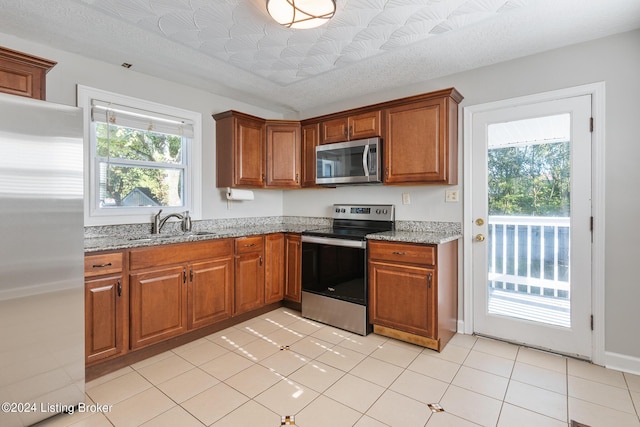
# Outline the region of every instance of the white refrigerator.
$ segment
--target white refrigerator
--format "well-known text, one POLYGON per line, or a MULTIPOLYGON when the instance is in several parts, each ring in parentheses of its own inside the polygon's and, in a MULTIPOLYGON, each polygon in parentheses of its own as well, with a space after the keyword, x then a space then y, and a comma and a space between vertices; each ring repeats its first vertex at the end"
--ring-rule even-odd
POLYGON ((81 109, 0 93, 0 405, 0 426, 26 426, 65 411, 72 411, 84 398, 84 297, 83 264, 83 128, 81 109))

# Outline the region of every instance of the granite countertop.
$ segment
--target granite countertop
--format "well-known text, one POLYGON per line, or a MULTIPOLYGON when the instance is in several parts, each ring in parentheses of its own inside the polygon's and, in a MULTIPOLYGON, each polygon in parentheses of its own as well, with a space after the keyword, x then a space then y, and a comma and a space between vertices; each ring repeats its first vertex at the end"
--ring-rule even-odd
POLYGON ((462 233, 442 231, 425 231, 403 230, 398 230, 394 231, 383 232, 367 235, 366 238, 370 240, 375 240, 423 244, 441 244, 456 240, 462 237, 462 233))
POLYGON ((95 235, 85 236, 84 243, 84 249, 86 253, 110 250, 119 250, 139 247, 143 247, 177 243, 210 240, 215 239, 232 238, 256 235, 285 232, 298 233, 314 228, 308 225, 296 224, 269 224, 265 225, 260 225, 202 230, 185 233, 177 232, 161 233, 157 235, 145 234, 129 234, 95 235))
MULTIPOLYGON (((147 225, 132 225, 93 227, 85 228, 84 248, 86 253, 154 246, 177 243, 240 237, 283 232, 300 233, 309 230, 324 228, 330 226, 330 220, 325 218, 269 217, 265 218, 231 219, 227 220, 194 222, 194 231, 187 233, 180 232, 177 224, 172 224, 159 235, 150 235, 147 225)), ((413 221, 396 221, 396 230, 370 234, 365 237, 372 240, 426 244, 442 244, 462 237, 460 223, 413 221)))

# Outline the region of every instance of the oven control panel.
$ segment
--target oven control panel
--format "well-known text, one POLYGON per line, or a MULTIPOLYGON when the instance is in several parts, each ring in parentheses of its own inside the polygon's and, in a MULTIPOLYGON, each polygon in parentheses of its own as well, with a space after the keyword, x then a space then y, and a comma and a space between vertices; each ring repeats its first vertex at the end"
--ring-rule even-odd
POLYGON ((395 216, 395 210, 394 205, 351 205, 335 204, 333 207, 333 218, 338 219, 374 220, 389 221, 393 221, 395 216))

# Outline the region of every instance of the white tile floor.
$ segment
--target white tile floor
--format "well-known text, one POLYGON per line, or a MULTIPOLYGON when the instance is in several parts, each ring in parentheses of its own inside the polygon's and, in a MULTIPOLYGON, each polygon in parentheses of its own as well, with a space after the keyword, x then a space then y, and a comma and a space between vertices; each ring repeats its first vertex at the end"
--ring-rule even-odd
POLYGON ((571 419, 590 426, 640 426, 640 377, 603 368, 583 362, 495 341, 464 335, 456 335, 441 353, 373 334, 363 337, 301 318, 298 312, 281 308, 246 322, 117 371, 87 384, 87 401, 114 406, 109 413, 61 415, 42 423, 47 426, 157 426, 274 427, 282 425, 282 416, 294 416, 295 425, 300 427, 457 426, 568 426, 571 419), (440 404, 445 411, 432 413, 428 406, 431 402, 440 404))

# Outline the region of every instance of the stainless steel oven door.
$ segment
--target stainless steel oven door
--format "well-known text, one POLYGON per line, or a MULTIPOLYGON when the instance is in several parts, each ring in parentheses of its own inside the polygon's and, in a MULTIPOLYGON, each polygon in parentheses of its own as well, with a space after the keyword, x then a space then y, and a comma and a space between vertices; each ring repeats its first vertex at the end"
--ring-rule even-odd
POLYGON ((350 240, 326 237, 308 236, 302 235, 302 292, 307 292, 365 306, 367 302, 366 261, 366 242, 362 240, 350 240))

